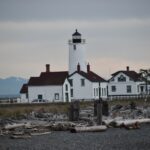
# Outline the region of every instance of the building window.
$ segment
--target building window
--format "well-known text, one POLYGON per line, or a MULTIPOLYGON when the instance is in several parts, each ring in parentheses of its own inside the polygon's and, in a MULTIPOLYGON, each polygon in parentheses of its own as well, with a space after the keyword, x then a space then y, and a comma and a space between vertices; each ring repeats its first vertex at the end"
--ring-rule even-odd
POLYGON ((94 98, 96 96, 95 91, 95 87, 94 90, 94 98))
POLYGON ((141 86, 140 88, 141 92, 144 92, 144 86, 141 86))
POLYGON ((81 86, 85 86, 85 79, 81 79, 81 86))
POLYGON ((73 85, 73 79, 69 79, 70 84, 71 88, 73 85))
POLYGON ((111 86, 111 90, 112 92, 116 92, 116 86, 111 86))
POLYGON ((106 88, 104 88, 104 96, 106 96, 106 88))
POLYGON ((55 100, 59 100, 59 93, 55 93, 55 100))
POLYGON ((39 100, 43 99, 43 95, 39 94, 38 97, 39 100))
POLYGON ((68 85, 66 83, 65 88, 65 90, 68 91, 68 85))
POLYGON ((101 88, 101 96, 103 96, 103 88, 101 88))
POLYGON ((119 78, 118 76, 118 82, 125 82, 126 80, 126 78, 122 75, 121 74, 119 78))
POLYGON ((76 50, 76 45, 73 45, 74 50, 76 50))
POLYGON ((98 88, 96 88, 96 94, 98 97, 98 92, 99 92, 98 88))
POLYGON ((127 85, 127 93, 131 93, 132 92, 131 87, 131 85, 127 85))
POLYGON ((73 97, 73 89, 71 89, 71 97, 73 97))

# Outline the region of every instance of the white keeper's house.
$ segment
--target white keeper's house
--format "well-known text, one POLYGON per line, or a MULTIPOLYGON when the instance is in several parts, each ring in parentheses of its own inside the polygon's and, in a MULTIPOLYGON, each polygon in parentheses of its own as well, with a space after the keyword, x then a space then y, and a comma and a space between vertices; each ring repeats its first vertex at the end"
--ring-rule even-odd
POLYGON ((145 86, 145 80, 144 82, 140 74, 132 70, 130 70, 128 66, 127 66, 126 70, 121 70, 114 73, 113 73, 111 78, 109 79, 108 84, 108 96, 111 98, 122 97, 135 97, 139 96, 143 94, 145 94, 146 89, 145 86))
POLYGON ((106 99, 108 94, 107 89, 107 81, 95 73, 90 69, 90 65, 86 60, 86 49, 85 47, 86 43, 85 39, 81 39, 81 34, 76 30, 74 34, 72 35, 72 39, 68 41, 69 47, 69 71, 65 71, 55 72, 51 71, 50 66, 49 64, 46 64, 46 71, 41 73, 39 76, 35 77, 30 77, 28 83, 23 85, 20 91, 21 97, 21 101, 24 102, 32 102, 36 100, 45 100, 49 102, 69 102, 75 100, 91 100, 98 99, 100 95, 103 99, 106 99))

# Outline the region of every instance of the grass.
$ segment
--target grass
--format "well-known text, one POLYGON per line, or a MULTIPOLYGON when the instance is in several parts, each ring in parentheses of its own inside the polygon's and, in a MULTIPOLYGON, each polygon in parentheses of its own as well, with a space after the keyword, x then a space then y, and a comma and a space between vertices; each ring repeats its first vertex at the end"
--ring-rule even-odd
MULTIPOLYGON (((68 113, 68 111, 70 103, 50 103, 46 104, 44 103, 42 104, 0 104, 0 117, 3 118, 12 117, 16 117, 16 118, 25 114, 29 114, 33 111, 38 112, 36 111, 41 111, 41 110, 45 112, 60 113, 68 113)), ((128 105, 132 102, 135 102, 137 106, 144 105, 150 106, 150 99, 146 100, 148 101, 146 102, 142 99, 137 100, 131 99, 133 100, 118 100, 108 101, 109 107, 111 107, 113 105, 119 104, 124 105, 128 105)), ((93 101, 89 101, 91 102, 80 102, 80 107, 81 109, 85 108, 89 106, 93 106, 93 101)))
POLYGON ((67 113, 69 106, 69 104, 67 103, 61 103, 55 104, 57 103, 52 103, 50 104, 1 104, 0 107, 0 117, 16 117, 16 118, 20 116, 25 114, 29 114, 33 111, 37 112, 38 111, 48 112, 57 113, 67 113))

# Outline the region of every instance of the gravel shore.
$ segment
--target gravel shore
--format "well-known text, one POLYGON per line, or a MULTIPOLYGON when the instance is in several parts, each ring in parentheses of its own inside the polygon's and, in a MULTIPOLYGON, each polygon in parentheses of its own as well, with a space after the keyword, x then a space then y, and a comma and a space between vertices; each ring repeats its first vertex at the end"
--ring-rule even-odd
POLYGON ((110 128, 105 132, 85 133, 70 133, 69 131, 65 132, 53 132, 47 135, 37 136, 33 136, 32 138, 28 139, 11 139, 7 136, 0 136, 0 150, 150 150, 150 125, 148 124, 144 124, 146 125, 141 125, 141 128, 136 130, 128 130, 117 128, 110 128))

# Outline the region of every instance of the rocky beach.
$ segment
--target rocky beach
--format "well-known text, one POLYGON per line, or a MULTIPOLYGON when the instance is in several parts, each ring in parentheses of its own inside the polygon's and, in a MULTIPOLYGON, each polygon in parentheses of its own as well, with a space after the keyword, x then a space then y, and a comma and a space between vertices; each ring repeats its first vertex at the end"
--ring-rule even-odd
POLYGON ((144 123, 139 130, 129 130, 117 128, 110 128, 105 132, 91 132, 77 133, 73 134, 68 131, 64 132, 65 131, 54 131, 49 134, 45 135, 37 136, 33 136, 32 138, 26 139, 10 139, 9 136, 0 136, 0 150, 149 150, 150 148, 150 125, 145 124, 144 123))
POLYGON ((97 116, 94 115, 94 107, 93 103, 89 103, 89 104, 85 106, 80 108, 79 113, 78 120, 74 121, 69 119, 69 113, 64 112, 49 112, 44 109, 44 107, 37 109, 32 110, 30 113, 18 115, 15 117, 0 117, 0 150, 45 150, 49 149, 56 150, 73 150, 77 149, 88 150, 127 150, 150 150, 150 110, 149 103, 146 105, 135 105, 137 104, 132 102, 126 105, 118 104, 110 105, 107 113, 103 109, 102 124, 103 125, 99 125, 97 121, 97 116))

